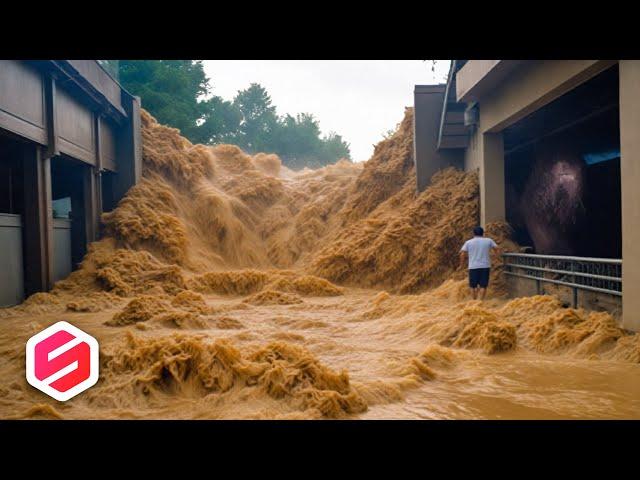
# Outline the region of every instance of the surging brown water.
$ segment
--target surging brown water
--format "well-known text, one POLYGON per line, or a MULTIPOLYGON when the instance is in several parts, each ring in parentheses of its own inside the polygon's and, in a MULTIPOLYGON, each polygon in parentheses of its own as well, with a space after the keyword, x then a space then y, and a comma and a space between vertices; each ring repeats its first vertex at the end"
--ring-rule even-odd
MULTIPOLYGON (((316 171, 290 172, 272 155, 247 156, 235 146, 194 147, 174 130, 158 125, 147 113, 143 114, 144 178, 120 203, 117 209, 104 216, 105 238, 93 245, 80 268, 48 294, 33 295, 20 307, 0 311, 0 417, 9 418, 640 418, 640 343, 637 336, 620 331, 611 315, 563 308, 553 296, 503 300, 500 267, 493 270, 493 297, 483 303, 467 300, 464 273, 457 268, 457 252, 477 216, 477 180, 474 175, 448 169, 435 177, 432 187, 415 195, 410 110, 397 133, 377 146, 372 159, 363 166, 343 161, 316 171), (24 344, 31 335, 63 318, 96 337, 101 344, 101 378, 97 385, 67 403, 56 402, 28 385, 24 377, 24 344)), ((487 231, 507 249, 514 248, 506 225, 493 224, 487 231)))

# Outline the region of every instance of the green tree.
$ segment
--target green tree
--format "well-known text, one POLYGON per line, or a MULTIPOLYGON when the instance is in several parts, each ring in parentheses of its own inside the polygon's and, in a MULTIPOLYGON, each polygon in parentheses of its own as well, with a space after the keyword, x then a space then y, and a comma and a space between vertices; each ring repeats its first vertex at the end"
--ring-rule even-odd
POLYGON ((287 115, 281 119, 277 133, 274 140, 274 151, 280 155, 286 165, 295 168, 316 167, 332 163, 342 158, 350 159, 349 144, 343 140, 341 136, 333 132, 322 138, 319 123, 312 114, 302 113, 295 116, 287 115))
POLYGON ((309 160, 320 151, 322 143, 320 136, 320 131, 319 124, 311 114, 303 113, 295 116, 287 115, 280 122, 279 134, 276 139, 275 149, 280 155, 285 163, 291 166, 298 167, 302 167, 310 164, 309 160))
POLYGON ((342 158, 351 160, 350 151, 350 146, 348 142, 344 141, 342 137, 334 132, 331 132, 329 135, 323 138, 323 152, 322 159, 326 163, 330 163, 342 158))
POLYGON ((350 158, 349 145, 338 135, 333 132, 322 138, 319 124, 312 114, 304 113, 279 117, 266 89, 257 83, 252 83, 247 89, 239 91, 232 102, 211 94, 211 88, 201 61, 187 60, 146 60, 136 61, 124 60, 119 62, 120 82, 130 92, 141 97, 143 106, 162 123, 177 128, 193 143, 213 144, 222 143, 234 143, 250 153, 264 152, 278 154, 286 164, 294 168, 325 165, 341 158, 350 158))
POLYGON ((266 90, 258 84, 252 83, 249 88, 238 92, 233 101, 234 106, 240 114, 240 123, 235 138, 237 145, 251 153, 263 152, 273 152, 273 139, 278 128, 278 120, 275 107, 271 104, 271 99, 266 90))
POLYGON ((211 106, 209 102, 201 99, 209 93, 209 80, 206 76, 201 61, 183 60, 123 60, 119 62, 120 82, 130 93, 141 97, 143 107, 147 110, 162 123, 179 129, 181 133, 192 141, 199 141, 203 136, 202 132, 206 117, 207 108, 211 106))
POLYGON ((236 143, 236 137, 238 134, 242 117, 240 112, 232 102, 223 100, 220 96, 213 96, 205 102, 205 111, 199 128, 194 137, 194 142, 205 144, 232 143, 236 143))

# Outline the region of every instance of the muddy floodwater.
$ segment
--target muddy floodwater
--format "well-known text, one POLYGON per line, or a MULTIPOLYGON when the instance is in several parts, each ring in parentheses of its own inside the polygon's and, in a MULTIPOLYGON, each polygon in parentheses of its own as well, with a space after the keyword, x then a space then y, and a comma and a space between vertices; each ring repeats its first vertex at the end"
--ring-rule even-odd
MULTIPOLYGON (((73 313, 4 319, 0 331, 1 364, 0 415, 4 418, 312 418, 324 416, 315 408, 306 408, 288 395, 271 395, 260 385, 238 380, 226 390, 201 391, 193 385, 197 366, 193 363, 179 373, 159 375, 146 395, 133 380, 117 388, 109 375, 88 391, 65 403, 59 403, 27 385, 23 374, 23 346, 29 336, 57 320, 64 319, 95 336, 101 344, 103 371, 109 355, 121 348, 125 329, 142 342, 178 334, 204 342, 227 339, 240 351, 247 352, 271 342, 303 347, 323 365, 337 372, 348 370, 350 387, 364 402, 363 411, 343 414, 342 418, 387 419, 569 419, 640 418, 640 365, 616 359, 590 359, 567 352, 550 354, 538 353, 523 346, 505 352, 488 355, 481 349, 465 349, 443 346, 443 332, 451 326, 451 315, 479 305, 478 301, 454 300, 448 290, 445 295, 424 294, 403 299, 412 303, 413 309, 401 314, 393 306, 398 300, 374 290, 348 289, 343 296, 304 298, 302 302, 288 305, 250 305, 240 297, 206 295, 206 304, 216 311, 225 313, 205 316, 206 325, 178 327, 155 323, 142 329, 135 326, 115 327, 103 325, 116 311, 108 309, 98 313, 73 313), (414 362, 424 365, 426 369, 415 368, 414 362), (389 302, 388 310, 380 308, 389 302)), ((483 307, 488 312, 501 310, 506 302, 502 300, 488 300, 483 307)), ((165 354, 165 365, 170 356, 195 354, 187 350, 165 354)), ((149 371, 133 369, 133 377, 144 377, 149 371)), ((458 284, 448 288, 458 291, 458 284)))
MULTIPOLYGON (((0 310, 0 418, 51 419, 497 419, 640 418, 640 336, 623 330, 609 313, 566 308, 552 295, 507 299, 500 257, 494 254, 489 295, 485 302, 470 300, 458 253, 479 217, 477 174, 449 168, 435 174, 428 188, 417 194, 413 156, 413 114, 409 108, 395 133, 378 144, 370 161, 356 164, 344 159, 316 170, 290 171, 275 154, 249 155, 234 145, 194 146, 173 129, 161 125, 142 111, 143 165, 142 180, 128 191, 113 211, 102 214, 102 239, 91 244, 79 267, 50 291, 33 294, 20 305, 0 310), (25 343, 32 335, 62 319, 93 335, 100 344, 100 377, 97 384, 67 402, 56 402, 25 382, 25 343)), ((486 225, 486 233, 506 251, 519 251, 510 226, 501 221, 486 225)))

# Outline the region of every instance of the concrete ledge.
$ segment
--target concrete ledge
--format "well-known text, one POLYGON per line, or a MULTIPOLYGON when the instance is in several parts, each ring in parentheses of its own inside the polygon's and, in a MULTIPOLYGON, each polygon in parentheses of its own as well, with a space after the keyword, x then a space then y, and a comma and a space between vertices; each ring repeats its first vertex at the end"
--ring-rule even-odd
POLYGON ((458 102, 469 102, 476 101, 489 90, 493 88, 522 62, 521 60, 469 60, 458 72, 456 78, 456 97, 458 102))

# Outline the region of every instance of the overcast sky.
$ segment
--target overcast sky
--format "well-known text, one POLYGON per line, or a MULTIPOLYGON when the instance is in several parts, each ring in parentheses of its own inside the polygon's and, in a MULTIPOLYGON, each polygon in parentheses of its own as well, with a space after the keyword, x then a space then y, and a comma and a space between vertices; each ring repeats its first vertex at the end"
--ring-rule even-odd
POLYGON ((204 66, 214 94, 230 101, 239 90, 247 88, 250 83, 258 83, 267 89, 279 115, 307 112, 313 114, 319 121, 323 135, 333 131, 341 135, 350 145, 352 159, 356 161, 368 160, 373 151, 373 145, 379 142, 386 131, 394 127, 403 118, 404 106, 413 106, 413 87, 417 84, 445 83, 450 60, 438 60, 433 73, 431 61, 413 60, 358 60, 354 61, 338 60, 307 60, 301 61, 285 60, 204 60, 204 66))

